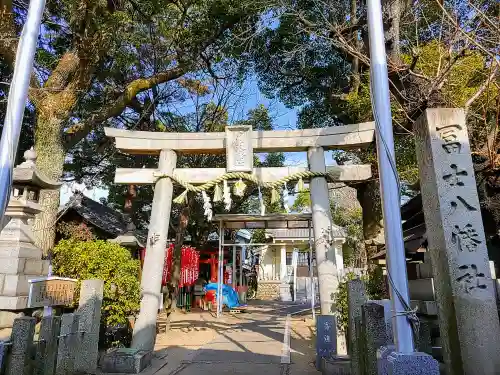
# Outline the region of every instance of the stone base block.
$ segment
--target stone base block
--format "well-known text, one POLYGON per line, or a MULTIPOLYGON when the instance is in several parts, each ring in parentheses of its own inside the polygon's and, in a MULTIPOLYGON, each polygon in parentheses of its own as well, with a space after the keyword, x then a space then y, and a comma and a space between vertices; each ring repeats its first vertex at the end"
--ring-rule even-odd
POLYGON ((437 316, 438 314, 438 310, 436 301, 423 301, 411 300, 410 303, 412 309, 418 308, 417 309, 417 313, 419 314, 431 316, 437 316))
POLYGON ((4 241, 0 240, 0 258, 25 258, 42 259, 42 251, 33 244, 24 242, 14 244, 10 241, 4 241))
POLYGON ((111 351, 104 356, 101 363, 102 371, 108 373, 119 373, 136 374, 140 372, 150 365, 152 358, 152 352, 136 349, 120 348, 111 351))
POLYGON ((49 262, 45 260, 33 259, 26 259, 23 273, 29 275, 42 275, 43 265, 44 263, 48 263, 49 262))
POLYGON ((378 363, 378 369, 379 375, 440 375, 439 363, 431 356, 425 353, 420 352, 408 353, 399 353, 394 351, 387 347, 381 347, 377 353, 378 363))
POLYGON ((409 280, 408 283, 410 299, 412 300, 431 301, 435 301, 435 292, 434 283, 432 278, 426 278, 428 279, 409 280))
POLYGON ((17 275, 23 273, 25 265, 26 259, 24 258, 20 258, 14 257, 12 258, 4 258, 0 259, 0 274, 13 275, 17 275))
POLYGON ((14 297, 19 296, 28 296, 29 292, 29 285, 28 280, 40 277, 40 275, 5 275, 3 285, 3 290, 1 291, 1 295, 6 296, 14 297))
POLYGON ((24 314, 23 312, 0 311, 0 327, 1 329, 6 328, 12 328, 13 326, 14 320, 25 315, 24 314))
POLYGON ((27 308, 28 296, 20 296, 14 297, 4 296, 0 296, 0 310, 22 310, 27 308))
POLYGON ((321 373, 324 375, 351 375, 350 361, 349 357, 345 356, 335 356, 337 357, 326 358, 322 358, 320 368, 321 373))

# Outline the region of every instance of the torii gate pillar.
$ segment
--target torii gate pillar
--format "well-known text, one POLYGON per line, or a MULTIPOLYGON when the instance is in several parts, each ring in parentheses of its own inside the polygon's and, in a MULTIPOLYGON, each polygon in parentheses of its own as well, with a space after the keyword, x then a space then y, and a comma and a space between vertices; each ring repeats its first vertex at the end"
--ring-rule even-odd
MULTIPOLYGON (((342 260, 342 254, 334 254, 337 250, 333 244, 333 239, 331 231, 333 222, 331 213, 327 181, 324 177, 311 178, 310 191, 314 241, 314 245, 316 257, 321 311, 321 315, 332 315, 336 312, 335 299, 334 297, 337 292, 339 283, 338 274, 338 270, 343 268, 343 264, 337 264, 337 260, 342 260)), ((310 147, 307 154, 310 172, 326 172, 324 149, 321 147, 310 147)), ((346 346, 345 337, 337 327, 337 354, 346 354, 346 346)))
MULTIPOLYGON (((161 178, 155 184, 154 194, 151 213, 143 272, 143 276, 141 280, 141 295, 140 312, 134 327, 133 333, 132 348, 144 350, 153 351, 156 337, 156 322, 158 310, 160 305, 161 291, 161 284, 163 272, 172 202, 173 186, 172 182, 170 178, 161 178)), ((177 156, 175 152, 171 150, 161 150, 159 160, 159 171, 168 175, 172 175, 176 164, 177 156)))

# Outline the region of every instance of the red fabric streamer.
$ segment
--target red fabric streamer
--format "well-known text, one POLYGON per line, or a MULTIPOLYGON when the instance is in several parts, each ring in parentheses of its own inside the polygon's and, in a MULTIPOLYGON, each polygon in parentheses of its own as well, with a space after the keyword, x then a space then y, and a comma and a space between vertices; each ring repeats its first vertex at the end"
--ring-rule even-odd
MULTIPOLYGON (((181 249, 181 271, 179 281, 179 287, 188 286, 192 286, 198 278, 199 272, 199 252, 194 247, 188 246, 183 246, 181 249)), ((165 258, 162 281, 162 286, 164 286, 171 280, 172 276, 173 260, 174 244, 170 244, 165 253, 165 258)), ((142 265, 144 262, 146 252, 144 248, 141 251, 142 265)))

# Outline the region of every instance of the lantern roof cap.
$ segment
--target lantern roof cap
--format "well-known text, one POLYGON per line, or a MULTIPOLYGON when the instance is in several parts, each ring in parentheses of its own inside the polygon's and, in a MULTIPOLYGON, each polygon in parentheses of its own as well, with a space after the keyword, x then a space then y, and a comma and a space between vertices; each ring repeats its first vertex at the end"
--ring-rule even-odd
POLYGON ((37 187, 44 189, 56 189, 60 187, 61 183, 46 177, 43 173, 39 171, 36 165, 37 154, 33 147, 24 153, 24 157, 25 161, 13 169, 13 183, 16 184, 29 185, 37 187))

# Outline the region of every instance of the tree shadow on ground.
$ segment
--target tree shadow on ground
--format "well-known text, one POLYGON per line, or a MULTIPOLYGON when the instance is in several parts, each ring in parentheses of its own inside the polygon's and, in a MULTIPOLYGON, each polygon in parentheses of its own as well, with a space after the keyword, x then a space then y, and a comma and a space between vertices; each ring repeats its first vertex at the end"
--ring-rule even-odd
POLYGON ((166 347, 161 347, 158 339, 153 361, 150 367, 144 370, 141 374, 148 375, 205 375, 229 373, 236 374, 249 374, 277 375, 286 373, 309 374, 319 374, 309 365, 314 359, 310 349, 314 350, 311 340, 293 330, 294 334, 291 344, 291 365, 282 364, 282 351, 286 314, 281 311, 270 311, 266 308, 282 308, 284 304, 265 304, 266 311, 261 311, 262 304, 254 308, 249 306, 247 313, 243 313, 233 316, 225 313, 218 319, 208 312, 200 313, 194 312, 181 315, 178 321, 174 321, 169 324, 169 330, 160 338, 166 342, 166 347), (198 347, 188 340, 185 345, 168 345, 168 337, 174 339, 179 335, 193 335, 201 331, 214 331, 214 336, 210 341, 198 347), (289 371, 297 362, 301 371, 289 371))

